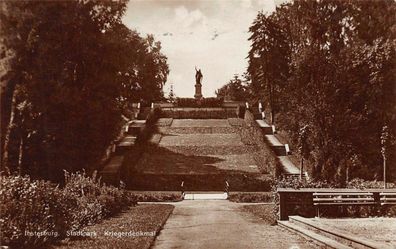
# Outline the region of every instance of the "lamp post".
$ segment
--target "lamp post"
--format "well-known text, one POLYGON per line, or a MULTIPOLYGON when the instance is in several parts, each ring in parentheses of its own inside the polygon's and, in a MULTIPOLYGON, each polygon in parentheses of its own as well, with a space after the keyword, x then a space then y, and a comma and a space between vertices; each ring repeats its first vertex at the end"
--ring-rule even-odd
POLYGON ((304 126, 300 128, 299 133, 299 147, 298 147, 300 154, 301 158, 300 165, 300 179, 304 178, 303 177, 304 163, 304 157, 306 156, 307 152, 307 143, 306 145, 307 139, 307 134, 309 126, 308 125, 304 125, 304 126))
POLYGON ((383 126, 381 136, 381 152, 383 159, 383 174, 384 188, 385 190, 387 186, 386 183, 386 170, 387 152, 387 148, 389 141, 389 130, 387 125, 383 126))

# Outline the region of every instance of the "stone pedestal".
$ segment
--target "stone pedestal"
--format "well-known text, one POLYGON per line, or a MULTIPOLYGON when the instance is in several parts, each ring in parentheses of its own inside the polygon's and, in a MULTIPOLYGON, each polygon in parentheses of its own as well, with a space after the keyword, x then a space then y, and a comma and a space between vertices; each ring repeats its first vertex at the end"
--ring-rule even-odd
POLYGON ((195 84, 195 93, 194 98, 197 99, 201 99, 203 98, 202 91, 202 85, 200 84, 195 84))

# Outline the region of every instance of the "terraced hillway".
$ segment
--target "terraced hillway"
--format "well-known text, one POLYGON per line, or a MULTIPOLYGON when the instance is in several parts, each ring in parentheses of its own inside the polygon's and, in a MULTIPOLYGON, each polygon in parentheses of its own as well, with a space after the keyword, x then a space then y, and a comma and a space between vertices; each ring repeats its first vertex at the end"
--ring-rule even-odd
POLYGON ((181 190, 181 183, 184 182, 184 190, 203 191, 223 191, 227 180, 232 191, 268 191, 268 180, 271 176, 261 172, 253 155, 256 149, 243 143, 237 130, 230 123, 230 119, 183 119, 161 118, 157 123, 157 129, 139 162, 134 166, 132 175, 130 180, 129 189, 138 190, 169 190, 176 191, 181 190))

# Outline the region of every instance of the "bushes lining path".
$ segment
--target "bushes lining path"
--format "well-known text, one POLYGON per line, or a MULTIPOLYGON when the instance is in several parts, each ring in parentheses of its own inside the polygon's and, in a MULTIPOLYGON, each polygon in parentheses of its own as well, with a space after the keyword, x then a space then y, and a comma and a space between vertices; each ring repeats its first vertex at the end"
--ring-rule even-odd
POLYGON ((81 238, 77 240, 68 239, 63 241, 59 245, 51 247, 53 249, 72 249, 76 248, 95 249, 111 249, 115 248, 124 249, 124 248, 145 249, 149 248, 157 235, 173 210, 174 206, 167 204, 143 204, 131 208, 115 217, 105 220, 99 224, 85 228, 85 231, 92 232, 96 232, 97 236, 93 237, 81 238))
POLYGON ((57 241, 67 236, 67 231, 76 231, 87 225, 91 225, 96 223, 105 218, 116 214, 128 207, 137 203, 123 188, 118 188, 104 185, 96 177, 95 173, 92 178, 83 173, 69 173, 65 172, 65 185, 61 188, 48 181, 43 181, 33 180, 28 177, 16 176, 0 176, 0 231, 1 245, 13 248, 42 248, 46 245, 57 241))

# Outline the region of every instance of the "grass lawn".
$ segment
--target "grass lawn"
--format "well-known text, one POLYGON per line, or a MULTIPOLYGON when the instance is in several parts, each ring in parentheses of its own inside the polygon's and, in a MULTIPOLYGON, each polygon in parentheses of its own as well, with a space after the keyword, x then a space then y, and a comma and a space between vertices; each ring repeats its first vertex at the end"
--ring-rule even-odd
POLYGON ((111 249, 115 248, 122 249, 126 248, 143 249, 151 248, 150 247, 164 224, 173 210, 174 206, 166 204, 144 204, 133 207, 126 211, 116 216, 103 221, 104 222, 84 228, 82 231, 92 234, 96 233, 96 236, 76 237, 71 237, 60 242, 59 245, 52 246, 51 248, 64 249, 84 248, 87 249, 111 249))
POLYGON ((174 119, 172 123, 172 127, 230 127, 229 123, 228 123, 227 119, 174 119))
POLYGON ((241 146, 245 145, 241 141, 241 139, 238 134, 231 133, 221 133, 217 134, 164 134, 161 140, 160 145, 165 147, 170 146, 207 146, 211 147, 218 146, 241 146))
POLYGON ((269 224, 274 225, 276 225, 276 222, 277 218, 274 212, 275 204, 270 203, 266 204, 243 205, 242 208, 245 211, 252 213, 253 215, 269 224))

